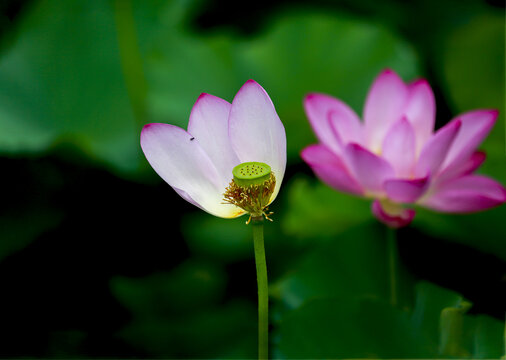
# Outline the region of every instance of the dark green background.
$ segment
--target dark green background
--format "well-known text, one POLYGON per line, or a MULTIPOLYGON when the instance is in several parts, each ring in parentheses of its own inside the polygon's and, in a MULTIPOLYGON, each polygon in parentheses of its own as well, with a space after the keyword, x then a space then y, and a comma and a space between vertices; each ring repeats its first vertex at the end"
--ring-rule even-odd
POLYGON ((419 209, 412 225, 398 232, 401 266, 401 305, 390 306, 384 227, 373 219, 368 201, 339 194, 318 181, 298 156, 303 147, 315 142, 302 108, 303 95, 316 90, 342 98, 360 114, 369 86, 381 69, 392 68, 407 81, 427 77, 437 97, 437 128, 461 112, 479 108, 497 108, 502 115, 482 147, 489 157, 480 171, 506 184, 504 108, 504 3, 499 1, 416 0, 412 1, 259 1, 242 4, 230 1, 156 1, 125 0, 25 1, 5 0, 0 3, 0 273, 0 357, 249 358, 256 357, 256 284, 251 229, 244 225, 245 219, 225 220, 212 217, 182 200, 148 165, 139 147, 140 128, 148 122, 165 122, 186 127, 191 107, 202 91, 230 100, 248 78, 256 79, 270 94, 287 131, 288 165, 281 192, 272 208, 275 222, 266 224, 266 246, 271 298, 271 356, 285 358, 499 358, 504 352, 506 206, 475 215, 442 215, 419 209))

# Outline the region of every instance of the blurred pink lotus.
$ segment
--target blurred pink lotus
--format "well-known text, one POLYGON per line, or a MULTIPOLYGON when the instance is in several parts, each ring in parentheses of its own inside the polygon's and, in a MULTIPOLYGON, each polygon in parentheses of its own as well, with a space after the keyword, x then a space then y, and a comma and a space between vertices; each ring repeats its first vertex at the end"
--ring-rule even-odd
POLYGON ((441 212, 462 213, 481 211, 506 202, 506 191, 501 184, 485 176, 472 174, 485 160, 484 153, 475 151, 493 127, 498 114, 497 110, 474 110, 459 116, 434 133, 435 113, 435 99, 429 84, 423 79, 406 85, 393 70, 385 70, 375 80, 368 94, 364 108, 363 123, 352 109, 340 100, 324 94, 309 94, 304 101, 305 111, 320 143, 306 147, 301 155, 321 180, 337 190, 374 199, 371 210, 378 219, 391 227, 400 227, 409 224, 415 215, 415 210, 405 208, 403 204, 418 204, 441 212))

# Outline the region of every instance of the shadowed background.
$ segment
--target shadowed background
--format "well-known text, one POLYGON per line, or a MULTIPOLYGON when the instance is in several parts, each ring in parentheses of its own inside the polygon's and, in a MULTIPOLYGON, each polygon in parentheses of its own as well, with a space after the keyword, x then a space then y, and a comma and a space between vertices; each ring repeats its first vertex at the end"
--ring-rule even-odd
POLYGON ((475 215, 442 215, 419 209, 413 224, 398 233, 402 269, 401 307, 389 306, 385 230, 371 215, 368 201, 337 193, 318 181, 299 157, 300 149, 316 141, 301 107, 304 94, 314 91, 327 93, 346 101, 360 115, 370 83, 383 68, 393 68, 406 82, 425 76, 435 92, 438 128, 459 113, 478 108, 498 108, 501 114, 491 134, 481 147, 488 155, 480 172, 506 183, 504 110, 504 2, 495 1, 292 1, 247 3, 247 10, 231 1, 84 1, 5 1, 0 2, 0 153, 2 204, 0 211, 0 357, 61 357, 246 358, 256 357, 256 284, 251 229, 244 225, 245 218, 225 220, 212 217, 182 200, 148 165, 139 147, 139 134, 144 123, 165 122, 186 128, 191 107, 202 91, 230 100, 244 82, 252 77, 268 91, 287 131, 288 167, 280 194, 272 207, 275 222, 266 224, 266 246, 271 298, 271 355, 283 358, 389 357, 402 358, 499 358, 504 350, 506 206, 475 215), (463 323, 459 337, 440 324, 441 315, 450 312, 454 321, 463 323))

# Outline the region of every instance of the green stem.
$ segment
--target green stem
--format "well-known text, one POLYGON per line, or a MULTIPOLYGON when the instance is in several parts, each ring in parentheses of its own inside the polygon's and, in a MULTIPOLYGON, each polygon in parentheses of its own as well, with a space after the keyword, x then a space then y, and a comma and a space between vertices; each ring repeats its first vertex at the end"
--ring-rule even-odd
POLYGON ((398 251, 396 235, 396 230, 392 228, 387 228, 387 240, 389 269, 390 289, 390 302, 392 306, 397 306, 398 302, 398 279, 397 275, 398 267, 398 251))
POLYGON ((259 336, 258 341, 258 359, 268 359, 268 285, 266 261, 264 245, 263 224, 263 217, 252 219, 253 234, 255 258, 257 275, 258 293, 258 332, 259 336))
POLYGON ((147 85, 143 69, 142 62, 137 36, 131 0, 114 0, 114 11, 119 51, 120 61, 127 91, 132 108, 135 120, 140 129, 145 124, 147 116, 146 104, 147 92, 147 85))

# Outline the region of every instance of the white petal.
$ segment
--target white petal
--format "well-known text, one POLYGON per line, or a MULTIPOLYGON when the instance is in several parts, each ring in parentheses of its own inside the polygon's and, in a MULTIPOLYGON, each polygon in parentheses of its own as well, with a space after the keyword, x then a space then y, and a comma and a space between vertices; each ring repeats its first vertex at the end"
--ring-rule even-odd
POLYGON ((229 141, 228 128, 228 120, 231 104, 224 100, 209 94, 201 94, 194 106, 191 112, 188 127, 188 132, 198 141, 200 145, 211 159, 215 166, 225 187, 231 181, 233 167, 239 164, 239 160, 229 141))
POLYGON ((240 89, 233 100, 229 118, 229 135, 232 146, 241 162, 247 162, 252 161, 265 163, 270 165, 276 177, 276 186, 271 201, 275 198, 279 190, 284 175, 286 164, 286 137, 284 128, 276 112, 273 104, 265 90, 257 83, 252 80, 248 80, 240 89))
POLYGON ((155 171, 186 200, 197 205, 212 215, 229 218, 241 215, 243 211, 232 205, 223 204, 223 194, 225 189, 215 166, 200 145, 197 139, 191 140, 192 136, 184 130, 175 126, 167 124, 149 124, 144 127, 141 134, 141 146, 148 161, 155 171))

